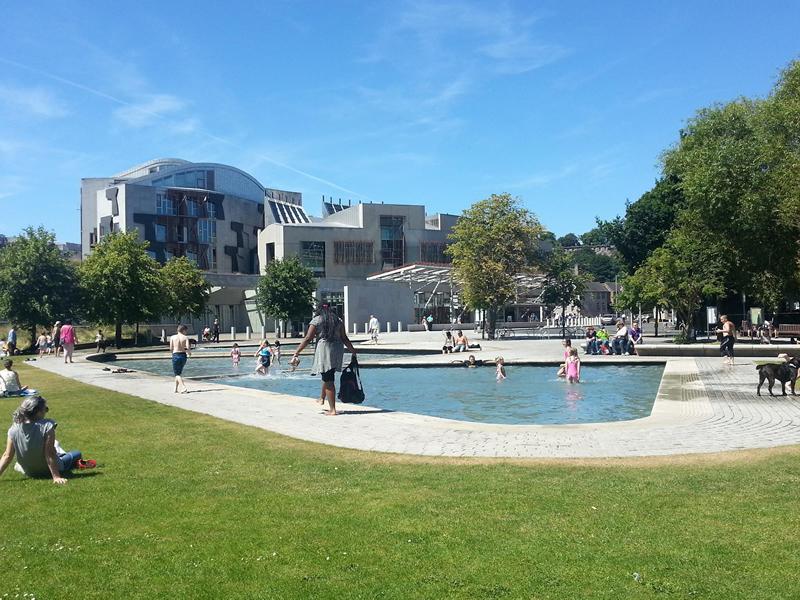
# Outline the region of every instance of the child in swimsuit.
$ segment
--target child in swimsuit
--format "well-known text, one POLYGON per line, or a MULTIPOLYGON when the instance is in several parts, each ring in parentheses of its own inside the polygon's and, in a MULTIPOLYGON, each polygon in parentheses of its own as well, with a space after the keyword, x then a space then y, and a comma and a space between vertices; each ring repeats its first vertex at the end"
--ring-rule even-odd
POLYGON ((569 353, 566 363, 566 378, 569 383, 579 383, 580 379, 580 361, 577 350, 576 348, 572 348, 569 353))
POLYGON ((256 372, 263 375, 268 375, 271 361, 271 356, 270 347, 268 341, 264 340, 255 354, 257 361, 257 365, 256 372))
POLYGON ((240 360, 241 352, 237 343, 234 343, 230 355, 232 360, 232 364, 234 367, 238 367, 240 360))
POLYGON ((273 345, 271 349, 272 353, 272 359, 275 364, 280 365, 281 353, 281 345, 279 340, 276 340, 273 345))
POLYGON ((557 373, 557 377, 565 377, 566 373, 567 361, 572 351, 571 338, 567 338, 562 341, 562 345, 564 349, 564 363, 561 364, 557 373))
POLYGON ((504 366, 504 361, 503 357, 498 357, 495 359, 496 369, 496 379, 498 382, 506 379, 506 374, 504 366))

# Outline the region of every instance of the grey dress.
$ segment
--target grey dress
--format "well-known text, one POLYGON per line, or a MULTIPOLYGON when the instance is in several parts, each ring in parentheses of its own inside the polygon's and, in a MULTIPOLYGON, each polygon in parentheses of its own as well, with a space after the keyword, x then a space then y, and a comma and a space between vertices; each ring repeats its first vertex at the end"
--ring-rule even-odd
MULTIPOLYGON (((330 336, 325 338, 318 335, 316 345, 313 363, 311 369, 312 374, 320 374, 332 370, 341 371, 344 352, 344 345, 341 336, 342 323, 340 318, 336 317, 337 325, 330 336)), ((319 333, 322 316, 318 315, 311 320, 310 325, 314 325, 319 333)))

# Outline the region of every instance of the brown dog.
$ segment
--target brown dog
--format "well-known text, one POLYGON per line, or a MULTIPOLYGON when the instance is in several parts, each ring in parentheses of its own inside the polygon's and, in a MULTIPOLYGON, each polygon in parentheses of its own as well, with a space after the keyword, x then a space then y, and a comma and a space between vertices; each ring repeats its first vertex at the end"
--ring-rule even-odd
POLYGON ((792 395, 795 395, 795 385, 800 367, 800 359, 793 357, 788 357, 787 361, 781 364, 772 363, 760 365, 756 367, 759 373, 759 382, 757 388, 757 395, 761 395, 760 390, 765 380, 768 380, 768 388, 770 396, 774 396, 772 389, 776 379, 781 382, 782 388, 782 395, 786 395, 785 384, 789 382, 792 395))

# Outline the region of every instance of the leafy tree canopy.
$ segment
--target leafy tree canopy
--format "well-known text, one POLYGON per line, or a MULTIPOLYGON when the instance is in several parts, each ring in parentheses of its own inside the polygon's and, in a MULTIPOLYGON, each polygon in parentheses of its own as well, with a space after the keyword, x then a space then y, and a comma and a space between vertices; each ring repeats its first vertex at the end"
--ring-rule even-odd
POLYGON ((576 234, 572 233, 567 233, 567 234, 557 239, 558 244, 563 247, 568 247, 577 246, 581 244, 580 240, 576 234))
POLYGON ((706 245, 715 245, 725 257, 724 282, 727 289, 754 296, 769 308, 776 310, 782 299, 800 289, 798 278, 800 258, 800 221, 797 217, 800 206, 800 91, 800 62, 795 61, 785 70, 771 95, 763 100, 741 99, 701 110, 686 126, 677 145, 664 154, 664 172, 678 180, 695 228, 702 236, 706 245))
MULTIPOLYGON (((559 249, 552 253, 545 265, 545 282, 540 297, 540 301, 546 304, 558 306, 562 308, 562 315, 566 313, 566 308, 571 305, 580 306, 580 299, 585 289, 587 281, 586 276, 575 272, 571 255, 559 249)), ((565 319, 561 326, 566 327, 565 319)), ((562 328, 562 338, 565 330, 562 328)))
POLYGON ((276 260, 270 263, 258 283, 256 293, 256 299, 258 310, 262 313, 278 319, 302 319, 308 317, 313 309, 313 295, 316 289, 316 281, 311 270, 303 265, 297 257, 290 257, 284 260, 276 260))
POLYGON ((76 315, 77 305, 77 280, 74 266, 56 246, 54 234, 40 227, 36 229, 29 227, 23 233, 0 250, 0 316, 31 332, 32 342, 35 337, 34 329, 38 326, 48 326, 58 319, 76 315))
POLYGON ((685 205, 684 199, 676 178, 659 179, 653 188, 641 196, 636 202, 627 204, 624 218, 618 217, 609 222, 599 221, 598 228, 619 253, 624 263, 632 273, 655 249, 663 245, 669 232, 674 225, 679 212, 685 205))
POLYGON ((164 313, 173 317, 178 320, 185 316, 201 316, 210 295, 210 287, 201 270, 191 261, 185 257, 173 257, 160 269, 164 287, 164 313))
POLYGON ((121 327, 123 323, 131 324, 147 321, 159 317, 164 306, 164 283, 161 276, 158 262, 145 253, 149 243, 138 240, 138 229, 127 233, 113 233, 106 236, 93 249, 92 253, 84 259, 79 269, 83 300, 89 318, 97 322, 115 323, 116 329, 116 345, 121 343, 121 327))
POLYGON ((477 202, 465 211, 454 227, 450 237, 452 241, 447 250, 453 261, 454 278, 462 285, 461 295, 467 305, 488 311, 488 331, 491 338, 495 328, 497 309, 516 299, 515 275, 524 271, 538 260, 544 231, 537 218, 519 204, 519 200, 508 194, 494 194, 488 198, 477 202))
POLYGON ((589 248, 582 248, 575 251, 570 254, 570 262, 578 267, 579 271, 585 274, 593 281, 614 281, 624 269, 615 255, 600 254, 589 248))

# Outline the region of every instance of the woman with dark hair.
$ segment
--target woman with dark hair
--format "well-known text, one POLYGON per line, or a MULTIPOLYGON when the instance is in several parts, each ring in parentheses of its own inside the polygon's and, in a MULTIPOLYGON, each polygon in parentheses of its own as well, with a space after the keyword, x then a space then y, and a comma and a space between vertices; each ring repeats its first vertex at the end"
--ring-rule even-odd
POLYGON ((297 348, 290 362, 294 366, 299 360, 299 354, 310 342, 316 338, 316 346, 313 365, 311 370, 312 374, 321 374, 321 399, 327 399, 329 407, 325 414, 330 416, 337 415, 336 408, 335 372, 341 371, 344 351, 344 346, 348 348, 355 358, 356 351, 348 337, 343 322, 330 308, 328 304, 322 304, 317 314, 311 321, 306 335, 297 348))
POLYGON ((9 430, 6 449, 0 460, 0 476, 15 457, 23 472, 30 477, 45 477, 50 476, 55 484, 64 484, 68 482, 62 476, 75 468, 83 469, 96 467, 95 460, 82 460, 80 451, 63 452, 55 438, 56 422, 45 417, 49 409, 45 399, 40 396, 33 396, 25 399, 13 414, 13 424, 9 430))
POLYGON ((725 365, 734 365, 734 347, 736 336, 736 330, 733 322, 728 319, 727 315, 721 315, 720 320, 722 324, 722 328, 717 328, 716 333, 721 334, 720 349, 720 353, 724 358, 725 365))

